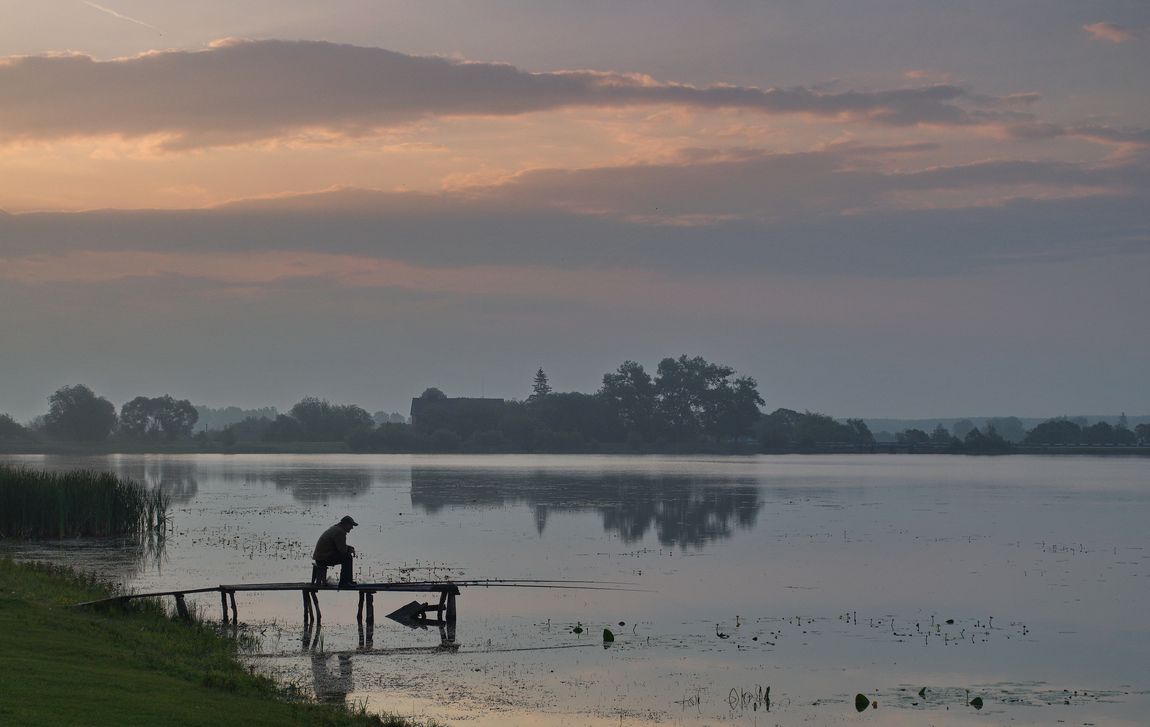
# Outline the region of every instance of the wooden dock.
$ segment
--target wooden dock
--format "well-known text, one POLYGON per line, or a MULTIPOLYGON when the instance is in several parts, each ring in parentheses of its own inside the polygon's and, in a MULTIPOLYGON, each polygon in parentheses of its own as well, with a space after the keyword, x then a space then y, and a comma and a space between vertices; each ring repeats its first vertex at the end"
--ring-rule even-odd
MULTIPOLYGON (((352 586, 342 587, 320 583, 277 583, 231 584, 155 592, 135 593, 79 603, 77 607, 123 604, 137 599, 174 597, 177 614, 185 620, 191 620, 185 598, 189 595, 217 592, 220 596, 222 623, 238 623, 236 592, 262 592, 295 591, 301 592, 305 624, 322 619, 318 595, 320 591, 358 593, 357 621, 374 624, 374 596, 381 592, 418 593, 433 593, 438 595, 438 602, 432 603, 414 601, 387 615, 399 622, 414 626, 454 624, 457 616, 456 597, 460 595, 460 584, 449 581, 362 583, 352 586), (435 619, 426 618, 429 613, 436 613, 435 619)), ((469 582, 463 585, 483 585, 477 582, 469 582)))

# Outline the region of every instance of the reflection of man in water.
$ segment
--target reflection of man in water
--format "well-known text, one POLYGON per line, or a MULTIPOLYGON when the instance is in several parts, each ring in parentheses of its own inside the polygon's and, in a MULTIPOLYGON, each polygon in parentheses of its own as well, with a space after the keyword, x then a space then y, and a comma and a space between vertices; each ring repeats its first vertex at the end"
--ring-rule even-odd
POLYGON ((329 670, 328 663, 330 656, 319 652, 313 652, 311 657, 314 687, 317 698, 327 703, 340 704, 345 702, 348 694, 354 687, 352 663, 352 658, 350 654, 341 654, 337 655, 338 669, 338 675, 329 670))
POLYGON ((339 523, 325 530, 318 540, 313 555, 316 565, 327 566, 341 565, 339 587, 347 587, 357 585, 352 578, 352 560, 355 554, 355 548, 346 544, 347 535, 353 527, 358 525, 351 516, 344 516, 339 523))

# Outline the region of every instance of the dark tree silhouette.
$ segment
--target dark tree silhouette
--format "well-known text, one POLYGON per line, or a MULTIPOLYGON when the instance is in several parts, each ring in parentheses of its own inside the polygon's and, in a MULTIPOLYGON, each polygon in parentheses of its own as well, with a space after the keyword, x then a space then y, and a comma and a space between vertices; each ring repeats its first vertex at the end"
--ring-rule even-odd
POLYGON ((375 422, 367 411, 356 405, 334 405, 327 401, 314 397, 306 397, 291 408, 290 414, 302 427, 304 439, 311 441, 342 441, 355 432, 373 428, 375 422))
POLYGON ((114 405, 106 399, 97 396, 85 385, 63 386, 49 397, 50 407, 44 421, 47 433, 57 438, 83 442, 96 442, 105 440, 116 425, 117 419, 114 405))
POLYGON ((171 440, 190 436, 198 418, 198 410, 187 400, 176 400, 169 395, 152 398, 139 396, 121 406, 120 423, 121 431, 128 436, 143 439, 162 439, 171 440))
POLYGON ((601 387, 598 393, 625 428, 645 437, 650 435, 655 406, 655 392, 652 380, 641 364, 629 360, 622 363, 615 372, 604 374, 601 387))
POLYGON ((530 401, 537 401, 546 397, 552 393, 552 387, 550 386, 548 378, 541 366, 535 374, 533 381, 533 392, 528 399, 530 401))

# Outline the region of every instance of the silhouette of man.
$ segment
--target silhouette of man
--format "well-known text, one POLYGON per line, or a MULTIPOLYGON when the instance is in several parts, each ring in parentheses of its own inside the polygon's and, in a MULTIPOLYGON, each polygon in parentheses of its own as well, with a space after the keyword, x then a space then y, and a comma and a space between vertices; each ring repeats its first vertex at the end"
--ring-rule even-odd
POLYGON ((355 548, 346 544, 347 535, 358 523, 350 516, 344 516, 338 523, 325 530, 318 540, 313 555, 316 565, 327 566, 341 565, 339 587, 347 587, 357 585, 352 578, 353 572, 352 560, 355 555, 355 548))

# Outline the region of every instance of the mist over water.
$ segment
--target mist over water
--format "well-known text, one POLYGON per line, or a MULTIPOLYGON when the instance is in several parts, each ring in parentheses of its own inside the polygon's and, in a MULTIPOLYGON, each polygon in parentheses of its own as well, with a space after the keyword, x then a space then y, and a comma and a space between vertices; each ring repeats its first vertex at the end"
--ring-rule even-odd
MULTIPOLYGON (((803 456, 754 457, 118 455, 106 457, 23 456, 4 459, 43 469, 97 468, 132 477, 173 497, 175 525, 161 553, 142 553, 111 542, 0 543, 5 553, 72 563, 143 590, 308 579, 311 549, 321 530, 350 513, 361 524, 348 539, 358 549, 357 579, 362 582, 437 578, 539 578, 626 581, 643 592, 464 587, 454 648, 443 649, 436 629, 412 629, 381 617, 411 600, 410 594, 378 594, 375 631, 359 633, 352 594, 322 593, 323 621, 320 631, 305 631, 296 593, 237 594, 240 620, 264 636, 252 663, 332 700, 365 700, 371 708, 473 724, 827 724, 856 719, 854 696, 861 692, 879 704, 861 717, 874 724, 1056 723, 1141 724, 1150 701, 1150 630, 1143 613, 1150 596, 1150 488, 1144 459, 1095 457, 803 456), (611 628, 616 641, 604 649, 602 629, 611 628), (985 701, 980 711, 967 702, 977 695, 985 701)), ((218 619, 218 600, 212 593, 194 603, 218 619)))

